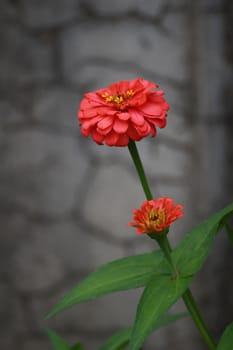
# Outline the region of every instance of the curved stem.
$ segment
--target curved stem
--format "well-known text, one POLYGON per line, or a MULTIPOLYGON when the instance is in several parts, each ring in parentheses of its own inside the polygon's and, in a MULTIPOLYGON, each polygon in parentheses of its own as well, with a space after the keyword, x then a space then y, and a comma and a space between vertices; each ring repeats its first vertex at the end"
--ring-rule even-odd
MULTIPOLYGON (((216 350, 216 346, 215 342, 209 332, 202 318, 190 289, 187 289, 182 296, 184 302, 189 312, 201 335, 204 341, 210 350, 216 350)), ((134 163, 146 197, 148 201, 154 198, 153 197, 145 174, 144 170, 136 145, 134 141, 130 141, 128 146, 130 154, 134 163)), ((162 236, 156 239, 168 262, 170 266, 172 272, 177 276, 177 270, 171 254, 172 250, 170 243, 166 236, 162 236)))

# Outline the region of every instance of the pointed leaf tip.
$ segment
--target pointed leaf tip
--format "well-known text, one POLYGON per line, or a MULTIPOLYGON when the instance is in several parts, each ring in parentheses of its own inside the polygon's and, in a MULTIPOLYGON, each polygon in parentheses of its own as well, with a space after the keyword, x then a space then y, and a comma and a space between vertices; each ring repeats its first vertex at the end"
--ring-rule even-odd
POLYGON ((70 347, 66 341, 54 331, 49 328, 47 328, 46 331, 49 338, 53 346, 54 350, 70 350, 70 347))
POLYGON ((102 266, 82 281, 69 292, 64 297, 45 318, 47 319, 68 308, 76 304, 96 298, 109 293, 145 286, 156 271, 163 260, 163 257, 160 251, 155 251, 155 252, 131 256, 117 260, 111 262, 102 266))

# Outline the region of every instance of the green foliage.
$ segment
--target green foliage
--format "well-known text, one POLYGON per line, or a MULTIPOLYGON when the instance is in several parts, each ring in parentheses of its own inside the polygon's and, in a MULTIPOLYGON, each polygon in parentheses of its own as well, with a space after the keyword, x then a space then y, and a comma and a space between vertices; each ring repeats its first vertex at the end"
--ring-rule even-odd
POLYGON ((183 274, 192 275, 196 274, 201 267, 205 261, 208 255, 214 239, 216 235, 225 224, 229 217, 233 212, 233 203, 225 208, 218 212, 213 215, 188 233, 181 242, 178 247, 174 250, 172 254, 176 263, 178 269, 182 271, 183 274))
POLYGON ((50 340, 53 346, 54 350, 83 350, 82 344, 78 343, 72 346, 69 346, 67 342, 60 336, 54 331, 48 328, 47 329, 47 333, 50 340))
POLYGON ((146 287, 139 302, 137 310, 136 318, 133 330, 129 347, 130 350, 135 350, 140 348, 144 341, 147 336, 152 332, 154 323, 162 313, 169 309, 183 293, 184 293, 191 281, 191 278, 182 278, 181 276, 173 280, 170 275, 158 275, 153 277, 146 287))
POLYGON ((230 242, 231 242, 231 243, 233 247, 233 230, 227 223, 225 226, 227 234, 228 237, 230 242))
POLYGON ((163 257, 160 251, 158 251, 151 253, 138 255, 120 259, 104 265, 91 274, 70 291, 55 307, 49 314, 48 317, 50 317, 61 311, 81 302, 83 302, 100 296, 112 292, 130 289, 145 286, 148 282, 153 274, 157 271, 159 264, 163 261, 163 257))
POLYGON ((72 346, 71 346, 70 350, 84 350, 83 346, 79 343, 76 344, 72 346))
POLYGON ((124 329, 116 333, 110 338, 101 346, 100 346, 98 350, 119 350, 123 349, 127 346, 131 335, 132 327, 128 327, 130 328, 124 329))
POLYGON ((153 322, 163 313, 179 299, 188 287, 194 276, 202 266, 208 255, 214 238, 226 220, 233 211, 233 204, 231 204, 202 223, 191 231, 182 241, 172 254, 179 274, 175 279, 170 275, 172 274, 167 275, 163 273, 155 274, 147 285, 139 302, 135 321, 129 348, 131 350, 138 350, 152 329, 153 322))
MULTIPOLYGON (((114 261, 99 268, 80 283, 65 296, 50 313, 49 317, 76 304, 113 292, 146 286, 138 305, 136 317, 131 336, 129 350, 138 350, 146 338, 154 328, 155 323, 163 313, 167 311, 182 295, 188 287, 196 273, 197 273, 207 258, 215 236, 226 223, 228 218, 233 212, 233 203, 219 212, 218 212, 192 230, 181 242, 172 254, 178 273, 177 277, 171 276, 170 269, 168 264, 163 257, 160 251, 140 255, 132 256, 114 261)), ((119 335, 126 339, 129 334, 124 332, 119 335)), ((68 350, 65 348, 55 348, 61 350, 68 350)), ((119 350, 123 347, 119 347, 117 350, 119 350)))
POLYGON ((57 334, 57 333, 50 329, 47 329, 47 333, 50 340, 52 344, 54 349, 57 350, 70 350, 70 346, 66 343, 64 339, 57 334))
MULTIPOLYGON (((119 350, 123 349, 128 345, 131 335, 132 331, 132 327, 128 328, 120 331, 115 334, 104 343, 98 350, 119 350)), ((170 314, 163 315, 158 319, 156 320, 152 326, 152 331, 154 331, 159 328, 163 326, 167 325, 180 319, 189 315, 186 313, 176 313, 178 314, 168 315, 170 314)))
POLYGON ((225 329, 223 334, 217 347, 217 350, 233 350, 233 323, 229 324, 231 325, 228 325, 226 329, 225 329))

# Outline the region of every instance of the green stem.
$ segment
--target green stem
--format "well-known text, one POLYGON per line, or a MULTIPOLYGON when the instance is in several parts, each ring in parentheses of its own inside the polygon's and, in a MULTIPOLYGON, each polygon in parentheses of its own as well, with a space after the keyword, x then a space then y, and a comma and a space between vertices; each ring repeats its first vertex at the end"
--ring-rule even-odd
MULTIPOLYGON (((210 350, 216 350, 216 346, 215 342, 209 332, 202 318, 190 289, 187 289, 182 296, 184 302, 189 312, 201 335, 204 341, 210 350)), ((132 159, 134 163, 146 197, 148 201, 149 200, 154 199, 153 198, 144 170, 136 145, 134 141, 130 141, 128 146, 132 159)), ((172 250, 170 243, 166 235, 161 235, 163 236, 158 236, 157 241, 167 260, 170 266, 172 272, 175 276, 179 275, 177 270, 171 254, 172 250)))
POLYGON ((142 163, 137 149, 136 145, 134 141, 130 141, 128 147, 130 153, 133 161, 138 173, 143 189, 147 200, 149 200, 153 199, 153 195, 152 194, 146 177, 142 163))
MULTIPOLYGON (((191 289, 187 289, 182 296, 184 302, 188 310, 192 317, 192 318, 204 340, 208 347, 212 350, 216 350, 216 345, 205 324, 200 313, 194 298, 190 290, 191 289)), ((157 241, 159 245, 171 267, 171 270, 175 277, 178 276, 179 272, 177 270, 171 254, 172 250, 170 243, 165 235, 158 238, 157 241)))
POLYGON ((178 271, 177 270, 174 262, 171 255, 171 247, 166 235, 162 235, 161 237, 156 238, 156 240, 160 247, 163 252, 164 255, 170 266, 172 273, 176 276, 178 275, 178 271))
POLYGON ((205 324, 205 323, 199 311, 198 307, 192 294, 190 290, 191 289, 187 289, 183 295, 182 297, 185 304, 192 317, 192 318, 198 329, 203 339, 208 347, 212 350, 216 350, 216 344, 205 324))

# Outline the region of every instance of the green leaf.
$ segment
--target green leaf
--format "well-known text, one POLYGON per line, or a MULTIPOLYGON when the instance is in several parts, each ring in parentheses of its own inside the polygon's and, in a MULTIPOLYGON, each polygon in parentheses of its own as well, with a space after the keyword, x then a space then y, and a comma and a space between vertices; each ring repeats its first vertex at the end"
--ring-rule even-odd
MULTIPOLYGON (((98 350, 119 350, 124 349, 124 347, 128 345, 131 335, 132 331, 132 327, 128 328, 120 331, 115 334, 104 343, 98 350)), ((184 312, 182 313, 177 313, 172 315, 168 314, 162 316, 154 322, 153 326, 152 327, 152 331, 154 331, 159 328, 163 326, 167 325, 180 319, 188 316, 188 313, 184 312)))
POLYGON ((229 239, 230 243, 231 241, 232 247, 233 245, 233 229, 229 226, 230 225, 226 223, 225 227, 226 229, 227 235, 229 239))
POLYGON ((174 250, 172 254, 176 263, 176 266, 178 270, 182 271, 183 275, 193 275, 197 273, 205 261, 208 255, 214 239, 219 231, 223 226, 233 212, 233 203, 225 208, 218 212, 213 215, 188 233, 181 242, 178 247, 174 250))
POLYGON ((158 275, 151 278, 151 280, 146 287, 138 304, 136 318, 132 333, 132 335, 129 346, 129 350, 138 350, 141 346, 148 335, 152 332, 154 323, 160 315, 170 308, 185 291, 190 283, 192 279, 191 277, 184 279, 180 276, 174 279, 169 275, 158 275))
POLYGON ((227 326, 227 327, 224 331, 219 343, 217 347, 217 350, 233 350, 233 323, 227 326))
POLYGON ((72 346, 71 346, 70 350, 84 350, 83 345, 82 347, 81 343, 78 343, 76 344, 72 346))
POLYGON ((159 273, 159 274, 153 276, 144 291, 138 305, 137 312, 129 348, 131 350, 138 350, 143 343, 145 339, 151 331, 153 323, 158 317, 172 306, 182 295, 188 287, 194 276, 202 266, 208 255, 214 238, 222 226, 228 218, 233 213, 233 203, 219 212, 215 214, 192 230, 181 242, 172 254, 177 268, 179 272, 179 276, 175 279, 168 275, 159 273))
POLYGON ((128 327, 130 328, 124 329, 116 333, 110 338, 101 346, 100 346, 98 350, 120 350, 127 346, 128 343, 131 335, 132 329, 132 327, 128 327))
POLYGON ((64 339, 57 334, 57 333, 50 329, 47 329, 47 333, 50 340, 55 350, 70 350, 70 346, 66 343, 64 339))
POLYGON ((164 261, 164 259, 160 251, 154 251, 156 252, 132 256, 117 260, 102 266, 73 288, 54 308, 49 314, 47 318, 52 316, 61 311, 74 305, 112 292, 141 287, 147 284, 153 274, 155 274, 158 269, 164 268, 159 264, 164 261))
POLYGON ((70 345, 60 336, 54 331, 48 328, 47 327, 47 331, 46 329, 49 338, 55 350, 83 350, 82 344, 78 343, 72 346, 68 346, 70 345))

